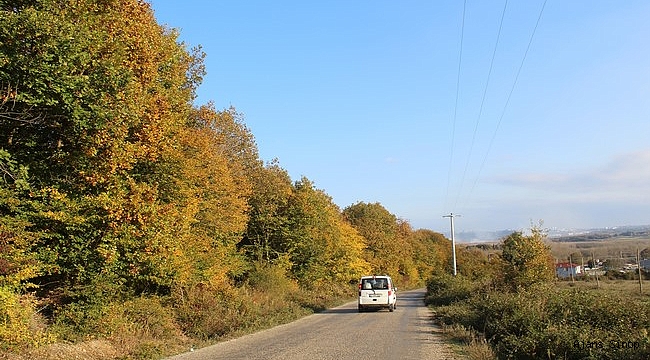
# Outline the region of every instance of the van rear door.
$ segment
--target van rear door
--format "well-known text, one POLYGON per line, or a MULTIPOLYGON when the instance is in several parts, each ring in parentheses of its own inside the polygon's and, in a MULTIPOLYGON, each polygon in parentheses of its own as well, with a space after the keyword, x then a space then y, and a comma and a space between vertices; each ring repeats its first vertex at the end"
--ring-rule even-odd
POLYGON ((390 308, 390 286, 388 278, 384 277, 374 277, 372 278, 362 278, 360 283, 359 296, 359 309, 361 310, 365 308, 380 308, 385 307, 390 308))

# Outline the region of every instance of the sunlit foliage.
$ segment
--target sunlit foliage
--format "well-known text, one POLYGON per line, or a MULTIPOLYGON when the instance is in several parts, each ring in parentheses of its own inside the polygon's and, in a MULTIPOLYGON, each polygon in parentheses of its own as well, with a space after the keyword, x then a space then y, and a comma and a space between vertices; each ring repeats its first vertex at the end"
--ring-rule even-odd
POLYGON ((554 280, 555 276, 554 260, 547 245, 543 241, 545 237, 543 231, 538 228, 533 227, 531 235, 526 236, 519 232, 514 232, 503 240, 501 259, 502 272, 501 272, 503 284, 510 286, 512 289, 527 288, 535 284, 546 283, 554 280))
POLYGON ((316 188, 306 177, 294 182, 277 161, 264 164, 242 115, 233 108, 217 110, 212 103, 197 106, 195 93, 204 75, 203 53, 179 43, 177 31, 158 25, 148 3, 137 0, 0 1, 0 293, 7 303, 0 310, 0 338, 10 342, 4 349, 26 344, 34 346, 53 337, 32 331, 27 320, 45 315, 52 332, 64 340, 78 340, 88 336, 109 336, 112 332, 130 328, 129 319, 155 317, 169 309, 160 328, 166 340, 177 326, 183 333, 208 338, 234 331, 282 311, 304 314, 305 309, 321 309, 329 299, 303 296, 318 288, 339 289, 330 296, 350 296, 357 278, 368 273, 390 273, 403 285, 422 285, 424 278, 446 266, 449 250, 443 235, 425 231, 413 231, 407 221, 399 219, 378 204, 354 204, 342 211, 325 191, 316 188), (37 303, 42 314, 34 314, 37 303))

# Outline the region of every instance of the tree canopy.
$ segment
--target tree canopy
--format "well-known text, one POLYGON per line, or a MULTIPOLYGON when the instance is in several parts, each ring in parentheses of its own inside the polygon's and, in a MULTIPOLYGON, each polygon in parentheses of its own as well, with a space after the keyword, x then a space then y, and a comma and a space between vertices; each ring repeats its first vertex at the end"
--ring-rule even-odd
POLYGON ((555 277, 554 259, 551 254, 548 246, 544 243, 545 235, 542 230, 537 227, 532 227, 532 235, 524 235, 520 232, 514 232, 503 240, 501 257, 502 261, 502 269, 503 283, 509 285, 512 289, 527 288, 538 283, 551 282, 555 277))
POLYGON ((413 231, 407 221, 399 219, 378 203, 358 203, 341 210, 327 193, 306 177, 294 182, 276 160, 266 164, 260 158, 253 135, 235 108, 217 110, 212 103, 197 106, 195 94, 205 72, 201 49, 188 49, 178 38, 178 31, 158 25, 150 5, 140 0, 20 0, 0 2, 0 292, 20 295, 31 291, 46 299, 49 316, 71 316, 65 309, 82 309, 79 318, 90 321, 88 306, 144 296, 168 296, 189 307, 254 282, 251 278, 267 267, 279 267, 281 276, 306 288, 349 284, 365 273, 387 273, 406 284, 418 284, 447 261, 443 235, 427 231, 413 231))

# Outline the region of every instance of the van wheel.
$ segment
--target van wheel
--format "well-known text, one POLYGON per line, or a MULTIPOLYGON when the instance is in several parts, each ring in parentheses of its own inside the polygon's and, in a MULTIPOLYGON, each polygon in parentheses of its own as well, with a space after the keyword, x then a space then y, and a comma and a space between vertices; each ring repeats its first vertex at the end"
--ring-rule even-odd
POLYGON ((389 305, 389 312, 393 312, 395 308, 393 304, 389 305))
POLYGON ((363 309, 360 305, 358 308, 358 312, 360 313, 363 312, 363 309))

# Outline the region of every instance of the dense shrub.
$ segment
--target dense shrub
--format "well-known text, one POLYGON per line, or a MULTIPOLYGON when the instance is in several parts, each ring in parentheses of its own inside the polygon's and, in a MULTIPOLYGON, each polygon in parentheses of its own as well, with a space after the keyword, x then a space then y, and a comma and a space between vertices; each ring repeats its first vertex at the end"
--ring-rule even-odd
POLYGON ((458 324, 482 333, 493 348, 499 359, 561 359, 565 360, 592 359, 650 359, 650 302, 631 299, 621 295, 606 295, 587 290, 564 289, 558 290, 548 286, 537 286, 525 291, 475 293, 461 301, 452 303, 448 302, 448 293, 463 292, 463 281, 453 280, 442 285, 433 286, 428 290, 449 287, 437 293, 429 292, 427 298, 430 304, 445 303, 449 305, 438 307, 434 311, 439 320, 446 324, 458 324))
POLYGON ((478 290, 479 284, 478 282, 473 282, 462 276, 454 276, 444 273, 433 275, 427 282, 427 295, 424 301, 429 305, 434 305, 438 306, 443 305, 447 305, 469 298, 478 290))
POLYGON ((181 297, 175 300, 177 318, 184 331, 191 336, 204 340, 219 337, 234 331, 243 326, 254 317, 252 304, 241 297, 234 288, 225 287, 218 289, 207 286, 195 286, 191 288, 185 289, 181 297))
POLYGON ((282 298, 286 297, 298 291, 298 286, 297 282, 289 278, 287 270, 280 266, 263 263, 255 263, 252 271, 248 275, 248 282, 251 287, 260 291, 282 298))
POLYGON ((111 307, 108 318, 113 322, 112 328, 117 329, 117 335, 131 335, 141 338, 146 338, 167 339, 177 335, 178 330, 173 315, 159 297, 154 296, 152 297, 141 297, 126 301, 119 305, 111 307))
POLYGON ((44 326, 40 326, 40 315, 36 312, 34 299, 28 295, 20 295, 15 293, 10 289, 6 287, 0 287, 0 350, 4 350, 19 349, 28 346, 32 346, 52 341, 55 338, 44 330, 44 326))

